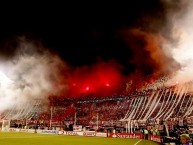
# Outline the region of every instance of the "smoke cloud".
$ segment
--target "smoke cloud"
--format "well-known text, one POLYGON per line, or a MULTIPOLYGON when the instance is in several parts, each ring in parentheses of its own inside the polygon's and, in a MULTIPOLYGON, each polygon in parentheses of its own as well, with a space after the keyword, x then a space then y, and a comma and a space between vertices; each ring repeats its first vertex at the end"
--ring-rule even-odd
POLYGON ((128 46, 132 53, 131 57, 128 58, 128 63, 135 66, 135 73, 140 73, 146 76, 152 75, 152 78, 158 78, 161 76, 168 76, 169 78, 166 84, 169 85, 173 85, 177 82, 182 83, 188 82, 193 80, 193 44, 193 20, 193 2, 186 0, 177 0, 179 1, 171 0, 161 0, 156 10, 148 11, 144 12, 144 14, 139 17, 132 27, 124 28, 118 31, 119 35, 123 38, 124 41, 128 46))
POLYGON ((42 105, 47 105, 48 101, 48 97, 52 95, 59 95, 62 91, 66 89, 65 80, 64 76, 61 74, 66 70, 67 66, 60 59, 58 56, 53 54, 47 50, 43 48, 43 47, 39 42, 37 43, 28 40, 24 37, 20 37, 18 43, 16 50, 11 58, 12 59, 1 59, 0 62, 0 114, 7 110, 12 109, 12 108, 21 110, 27 108, 28 110, 31 106, 32 109, 34 104, 33 105, 34 100, 39 100, 39 102, 42 102, 42 105))
MULTIPOLYGON (((65 91, 69 90, 72 95, 79 95, 80 92, 85 92, 85 88, 89 83, 90 85, 90 90, 86 92, 93 91, 92 86, 96 87, 95 91, 101 91, 98 95, 112 95, 108 93, 102 94, 106 88, 112 88, 111 92, 116 93, 112 90, 115 90, 121 82, 122 78, 120 71, 115 65, 115 63, 110 63, 99 67, 95 69, 88 67, 80 69, 76 72, 69 73, 69 67, 55 54, 42 46, 39 42, 30 40, 25 37, 19 37, 11 43, 11 47, 2 48, 2 50, 6 52, 7 56, 0 54, 0 114, 10 109, 14 108, 18 109, 33 108, 33 101, 38 100, 46 105, 49 96, 55 96, 65 95, 65 91), (76 92, 68 85, 70 84, 77 88, 76 92), (115 85, 108 80, 116 80, 115 85), (11 48, 9 53, 6 48, 11 48), (85 85, 85 87, 79 86, 79 84, 85 85), (93 83, 89 82, 95 78, 93 83), (104 85, 102 89, 101 89, 100 85, 104 85), (114 65, 116 67, 111 67, 110 65, 114 65), (88 70, 94 70, 89 72, 88 70)), ((128 27, 126 26, 112 30, 114 35, 113 38, 124 40, 124 44, 127 44, 128 50, 132 51, 125 51, 132 54, 123 54, 126 52, 116 53, 123 55, 119 58, 126 57, 128 58, 120 59, 120 62, 124 61, 125 66, 132 67, 127 70, 130 71, 135 71, 127 75, 140 80, 134 74, 140 73, 143 76, 153 75, 155 77, 159 77, 163 75, 167 75, 171 76, 167 83, 168 85, 172 85, 177 82, 184 83, 193 80, 193 30, 193 2, 189 0, 162 0, 157 4, 156 2, 156 8, 150 11, 143 9, 141 16, 138 12, 137 15, 140 18, 134 19, 134 22, 129 22, 128 27)), ((112 50, 108 49, 105 53, 104 60, 109 60, 110 56, 106 58, 106 54, 110 55, 112 50)), ((119 51, 124 49, 116 49, 119 51)))
POLYGON ((176 82, 183 84, 183 83, 192 81, 193 79, 193 51, 193 23, 192 18, 193 20, 193 2, 191 1, 186 0, 183 0, 173 3, 173 1, 165 1, 168 7, 170 7, 174 5, 175 4, 176 9, 178 9, 175 13, 169 9, 168 10, 168 20, 171 26, 170 35, 173 40, 175 40, 175 43, 171 43, 171 41, 168 41, 162 45, 171 55, 173 59, 174 58, 176 62, 180 64, 181 68, 177 71, 172 71, 172 75, 170 80, 168 82, 170 85, 175 83, 176 82))

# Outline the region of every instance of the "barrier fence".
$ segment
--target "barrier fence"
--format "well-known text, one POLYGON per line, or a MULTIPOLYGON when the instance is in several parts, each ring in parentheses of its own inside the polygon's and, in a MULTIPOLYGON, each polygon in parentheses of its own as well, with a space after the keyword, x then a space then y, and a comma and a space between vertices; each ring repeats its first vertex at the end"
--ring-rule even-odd
MULTIPOLYGON (((48 134, 56 134, 60 135, 77 136, 85 136, 96 137, 100 137, 117 138, 133 139, 137 138, 140 139, 144 139, 144 135, 139 133, 107 133, 91 131, 66 131, 50 130, 43 130, 37 129, 39 130, 29 129, 25 129, 13 128, 9 128, 8 132, 22 132, 31 133, 48 134)), ((149 135, 148 140, 150 140, 156 142, 162 143, 162 137, 157 135, 149 135)))

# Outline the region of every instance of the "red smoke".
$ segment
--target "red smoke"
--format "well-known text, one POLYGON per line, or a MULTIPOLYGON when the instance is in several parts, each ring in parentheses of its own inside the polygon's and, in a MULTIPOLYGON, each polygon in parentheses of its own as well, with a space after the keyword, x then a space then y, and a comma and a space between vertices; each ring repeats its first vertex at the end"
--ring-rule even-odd
POLYGON ((68 79, 68 84, 67 97, 73 97, 77 98, 82 97, 89 97, 87 96, 94 97, 100 97, 111 96, 115 94, 120 93, 123 91, 121 87, 123 78, 119 70, 119 66, 118 68, 116 64, 112 63, 102 63, 91 66, 87 66, 81 67, 71 72, 70 76, 68 79))
POLYGON ((167 41, 163 36, 158 33, 154 33, 146 32, 140 29, 133 29, 129 30, 123 29, 124 30, 119 32, 121 36, 132 51, 133 54, 131 58, 129 58, 130 63, 134 64, 136 67, 136 71, 137 71, 145 75, 155 75, 168 74, 179 68, 179 64, 172 58, 169 56, 163 48, 162 45, 167 41))
POLYGON ((160 34, 156 33, 149 33, 144 31, 140 29, 132 29, 128 30, 124 29, 124 31, 118 31, 119 35, 124 41, 128 46, 132 53, 126 62, 128 62, 129 66, 134 66, 134 72, 130 73, 126 80, 126 76, 123 76, 122 70, 121 66, 113 61, 108 62, 104 62, 89 66, 85 66, 76 68, 77 69, 70 70, 68 75, 65 75, 65 85, 68 86, 64 93, 62 93, 63 96, 76 98, 85 97, 106 97, 116 95, 116 96, 125 93, 134 92, 146 86, 150 83, 151 84, 158 78, 163 75, 167 74, 171 72, 171 65, 173 71, 179 66, 176 62, 166 54, 162 47, 162 43, 166 40, 160 34))

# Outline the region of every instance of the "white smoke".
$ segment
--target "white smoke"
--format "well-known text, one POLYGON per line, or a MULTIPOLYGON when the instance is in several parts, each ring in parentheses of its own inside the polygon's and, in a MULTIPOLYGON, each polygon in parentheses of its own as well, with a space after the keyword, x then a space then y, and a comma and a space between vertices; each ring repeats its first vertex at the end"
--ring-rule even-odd
MULTIPOLYGON (((51 95, 56 95, 60 93, 61 89, 65 89, 65 84, 60 88, 56 85, 61 83, 62 78, 60 78, 61 74, 61 70, 65 70, 66 66, 57 55, 53 55, 47 50, 43 50, 42 46, 38 46, 33 43, 26 40, 22 38, 20 41, 20 45, 18 46, 18 50, 15 56, 10 60, 6 60, 0 59, 0 114, 7 110, 15 108, 19 109, 30 108, 29 105, 33 105, 33 100, 37 99, 44 103, 48 102, 48 97, 51 95)), ((33 106, 30 107, 33 108, 33 106)))
MULTIPOLYGON (((193 1, 189 0, 181 0, 177 2, 179 7, 178 7, 176 12, 174 14, 173 12, 169 13, 168 18, 168 19, 172 25, 172 28, 171 33, 173 38, 177 40, 177 45, 170 45, 170 43, 166 43, 163 47, 169 51, 173 58, 181 65, 181 69, 177 72, 173 72, 173 77, 168 82, 168 84, 174 84, 177 82, 181 84, 192 81, 193 79, 193 1)), ((167 2, 171 4, 175 2, 174 1, 168 0, 167 2)))

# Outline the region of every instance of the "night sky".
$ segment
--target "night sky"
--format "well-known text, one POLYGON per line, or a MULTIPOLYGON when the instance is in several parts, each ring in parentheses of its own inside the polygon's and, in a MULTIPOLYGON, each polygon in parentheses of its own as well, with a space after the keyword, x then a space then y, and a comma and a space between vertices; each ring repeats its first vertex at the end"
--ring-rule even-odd
POLYGON ((123 66, 122 72, 127 75, 135 71, 141 71, 148 75, 155 71, 153 66, 150 62, 149 57, 143 49, 146 42, 141 38, 137 38, 126 32, 133 28, 139 28, 146 32, 156 33, 163 27, 165 27, 165 9, 162 2, 158 0, 148 0, 150 1, 142 0, 133 0, 126 4, 114 4, 92 3, 72 5, 68 4, 53 3, 45 4, 31 3, 18 7, 11 6, 2 13, 1 14, 1 27, 0 32, 1 48, 1 52, 8 56, 10 56, 14 51, 15 40, 14 42, 12 38, 21 35, 26 35, 27 38, 32 39, 36 39, 42 42, 44 46, 52 50, 61 56, 61 58, 72 66, 76 67, 94 64, 98 62, 105 62, 110 60, 114 60, 123 66), (134 48, 131 43, 126 39, 128 39, 140 46, 138 48, 134 48), (148 62, 144 61, 148 59, 148 62), (12 10, 12 12, 8 11, 12 10))

